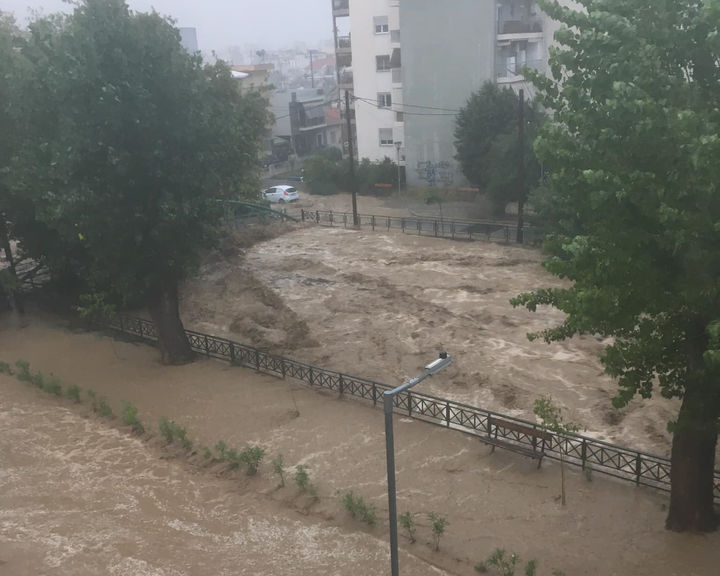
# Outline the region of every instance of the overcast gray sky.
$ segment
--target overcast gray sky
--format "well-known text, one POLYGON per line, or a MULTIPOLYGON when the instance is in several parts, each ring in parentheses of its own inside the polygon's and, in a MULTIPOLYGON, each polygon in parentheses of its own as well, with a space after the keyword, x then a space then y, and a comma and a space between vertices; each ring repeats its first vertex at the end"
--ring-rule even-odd
MULTIPOLYGON (((129 7, 137 11, 147 11, 154 7, 160 14, 172 16, 180 27, 197 27, 199 49, 206 53, 214 50, 222 55, 229 46, 242 46, 246 44, 256 44, 260 47, 273 49, 292 45, 296 42, 305 42, 310 48, 318 46, 325 40, 332 37, 332 13, 330 0, 128 0, 129 7)), ((46 14, 71 9, 61 0, 0 0, 0 10, 14 13, 19 25, 27 24, 30 9, 42 9, 46 14)))

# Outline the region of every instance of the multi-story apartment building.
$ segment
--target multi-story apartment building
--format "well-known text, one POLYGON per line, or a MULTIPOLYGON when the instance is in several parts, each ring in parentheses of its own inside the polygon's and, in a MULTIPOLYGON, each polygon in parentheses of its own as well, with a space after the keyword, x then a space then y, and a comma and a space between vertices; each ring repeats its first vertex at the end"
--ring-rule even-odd
POLYGON ((490 80, 513 87, 530 89, 521 73, 524 66, 544 70, 554 28, 546 15, 539 10, 535 0, 454 0, 447 2, 432 0, 332 0, 339 88, 352 90, 354 109, 348 112, 354 117, 358 157, 379 161, 387 156, 405 165, 408 185, 418 186, 462 186, 466 182, 455 158, 454 134, 456 113, 485 81, 490 80))

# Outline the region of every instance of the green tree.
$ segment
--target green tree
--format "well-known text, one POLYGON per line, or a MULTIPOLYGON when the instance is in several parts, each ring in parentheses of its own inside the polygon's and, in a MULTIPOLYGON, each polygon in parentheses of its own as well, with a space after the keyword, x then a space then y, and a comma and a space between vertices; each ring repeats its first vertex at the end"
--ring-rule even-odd
POLYGON ((33 76, 24 86, 24 99, 31 122, 23 158, 22 184, 27 196, 33 198, 36 219, 58 233, 60 249, 46 256, 55 275, 70 272, 80 292, 103 293, 121 306, 144 304, 156 323, 163 360, 168 363, 183 363, 192 357, 179 315, 178 284, 197 265, 202 251, 217 240, 220 212, 217 199, 254 194, 259 187, 257 170, 259 146, 267 115, 265 101, 258 93, 241 94, 225 64, 203 65, 200 55, 189 55, 181 46, 178 30, 157 14, 132 13, 123 0, 87 0, 77 3, 73 14, 34 21, 24 54, 33 64, 33 76))
POLYGON ((532 73, 542 104, 555 115, 540 133, 535 149, 552 173, 536 205, 555 226, 546 244, 551 256, 544 264, 549 271, 570 281, 566 288, 542 289, 517 297, 512 303, 535 310, 538 305, 553 305, 568 314, 562 324, 536 335, 550 342, 581 334, 599 333, 614 338, 601 357, 607 373, 618 379, 619 391, 613 403, 623 407, 637 394, 648 399, 657 389, 663 397, 682 399, 681 407, 673 429, 671 501, 666 526, 671 530, 711 531, 718 525, 713 510, 713 476, 720 410, 720 167, 720 34, 720 3, 716 0, 581 0, 582 11, 570 10, 553 1, 541 0, 542 9, 562 24, 550 59, 551 79, 532 73))
MULTIPOLYGON (((519 199, 518 163, 519 153, 518 120, 519 101, 517 96, 510 87, 502 88, 488 80, 478 92, 473 93, 456 118, 455 135, 456 156, 468 181, 489 195, 497 213, 504 213, 505 204, 519 199)), ((523 153, 525 165, 525 195, 535 187, 539 179, 539 165, 533 151, 532 145, 541 116, 533 103, 526 103, 524 112, 525 126, 524 149, 523 153)))

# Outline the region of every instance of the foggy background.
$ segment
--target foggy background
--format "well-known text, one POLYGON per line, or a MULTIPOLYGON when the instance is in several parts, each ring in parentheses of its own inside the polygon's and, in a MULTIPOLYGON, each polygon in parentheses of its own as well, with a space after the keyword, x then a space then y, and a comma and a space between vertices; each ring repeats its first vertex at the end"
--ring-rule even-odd
MULTIPOLYGON (((228 58, 231 46, 244 47, 248 46, 266 49, 274 49, 297 46, 312 48, 320 45, 333 37, 331 0, 128 0, 128 4, 132 10, 144 12, 154 9, 159 13, 174 18, 178 27, 197 28, 198 47, 207 58, 214 50, 221 58, 228 58)), ((73 10, 72 6, 61 0, 0 0, 0 10, 13 13, 18 24, 23 27, 32 19, 30 10, 38 10, 42 14, 73 10)))

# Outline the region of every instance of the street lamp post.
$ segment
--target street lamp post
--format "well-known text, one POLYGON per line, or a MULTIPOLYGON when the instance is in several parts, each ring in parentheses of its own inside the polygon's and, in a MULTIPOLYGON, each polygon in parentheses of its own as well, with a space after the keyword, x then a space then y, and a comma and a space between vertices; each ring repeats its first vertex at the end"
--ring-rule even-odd
POLYGON ((390 531, 391 571, 392 576, 399 576, 397 516, 395 474, 393 419, 393 405, 395 396, 411 388, 426 378, 435 374, 452 364, 452 357, 445 352, 441 352, 439 358, 426 366, 421 374, 409 380, 400 386, 383 393, 385 424, 388 484, 388 496, 390 531))
POLYGON ((400 149, 402 145, 402 141, 395 141, 395 145, 397 154, 397 168, 398 190, 398 197, 400 197, 401 184, 401 180, 400 157, 400 149))

